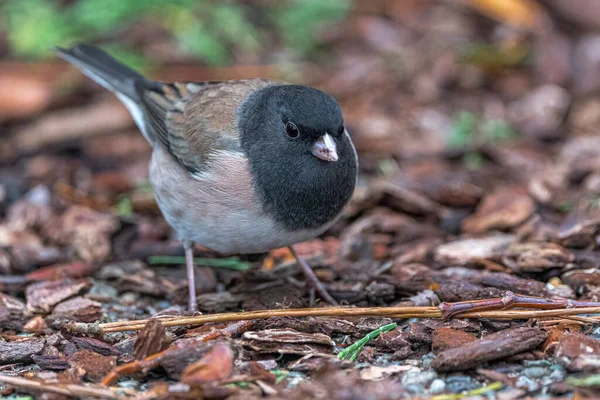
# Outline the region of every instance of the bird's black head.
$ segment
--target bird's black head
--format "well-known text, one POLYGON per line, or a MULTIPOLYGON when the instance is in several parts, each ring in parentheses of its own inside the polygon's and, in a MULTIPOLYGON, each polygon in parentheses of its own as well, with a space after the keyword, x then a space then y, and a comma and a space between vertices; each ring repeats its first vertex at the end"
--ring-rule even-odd
POLYGON ((240 110, 238 124, 241 135, 241 144, 247 154, 257 190, 262 198, 266 210, 288 230, 316 229, 333 220, 341 211, 350 198, 356 184, 357 164, 354 148, 344 127, 342 114, 338 103, 328 94, 310 87, 295 85, 277 85, 264 88, 249 96, 240 110))

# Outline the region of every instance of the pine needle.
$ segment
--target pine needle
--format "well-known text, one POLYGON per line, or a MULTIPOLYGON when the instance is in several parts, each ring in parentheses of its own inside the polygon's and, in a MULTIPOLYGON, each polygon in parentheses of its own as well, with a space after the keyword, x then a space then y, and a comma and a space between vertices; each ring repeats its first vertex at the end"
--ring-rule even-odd
POLYGON ((397 323, 390 323, 379 328, 369 333, 364 337, 342 351, 338 354, 338 358, 345 360, 355 361, 357 357, 360 352, 368 342, 372 340, 377 338, 382 332, 387 332, 392 330, 397 327, 397 323))
MULTIPOLYGON (((226 268, 241 271, 247 271, 251 266, 250 262, 240 260, 239 257, 232 257, 228 258, 194 258, 194 264, 204 266, 219 268, 226 268)), ((151 256, 148 258, 148 262, 153 265, 159 264, 168 265, 185 265, 185 257, 179 256, 157 255, 159 256, 151 256)))

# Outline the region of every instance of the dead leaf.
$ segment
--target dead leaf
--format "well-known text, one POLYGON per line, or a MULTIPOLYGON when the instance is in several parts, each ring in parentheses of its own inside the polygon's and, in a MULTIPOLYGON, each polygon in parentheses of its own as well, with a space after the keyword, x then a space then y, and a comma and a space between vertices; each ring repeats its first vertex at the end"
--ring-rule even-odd
POLYGON ((537 3, 532 0, 463 0, 464 3, 473 7, 485 15, 489 17, 522 29, 533 29, 541 23, 544 16, 543 9, 537 3))

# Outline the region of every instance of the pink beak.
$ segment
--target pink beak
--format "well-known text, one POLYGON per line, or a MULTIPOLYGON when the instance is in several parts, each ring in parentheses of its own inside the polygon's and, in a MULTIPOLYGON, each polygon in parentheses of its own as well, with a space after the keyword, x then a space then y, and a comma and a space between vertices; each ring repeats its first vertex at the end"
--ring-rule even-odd
POLYGON ((330 135, 326 133, 320 138, 316 141, 312 149, 312 154, 318 158, 322 160, 330 162, 335 161, 339 159, 337 152, 337 148, 336 144, 334 140, 330 135))

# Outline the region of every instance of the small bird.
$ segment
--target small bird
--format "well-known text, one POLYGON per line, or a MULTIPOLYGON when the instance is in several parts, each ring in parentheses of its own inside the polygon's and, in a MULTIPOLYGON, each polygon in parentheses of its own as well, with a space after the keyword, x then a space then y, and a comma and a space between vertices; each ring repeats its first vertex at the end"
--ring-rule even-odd
POLYGON ((307 278, 308 287, 317 291, 326 302, 337 304, 319 281, 310 267, 297 253, 293 245, 313 238, 325 232, 338 219, 353 193, 357 181, 358 161, 354 146, 345 127, 341 110, 335 99, 324 92, 310 87, 263 79, 199 82, 165 83, 150 80, 111 57, 108 53, 94 46, 79 44, 68 49, 56 47, 55 51, 60 57, 73 64, 94 81, 115 94, 129 110, 136 124, 153 149, 149 170, 149 177, 161 212, 184 245, 189 289, 189 309, 196 310, 196 300, 193 259, 193 247, 196 243, 222 254, 259 254, 288 245, 307 278))

